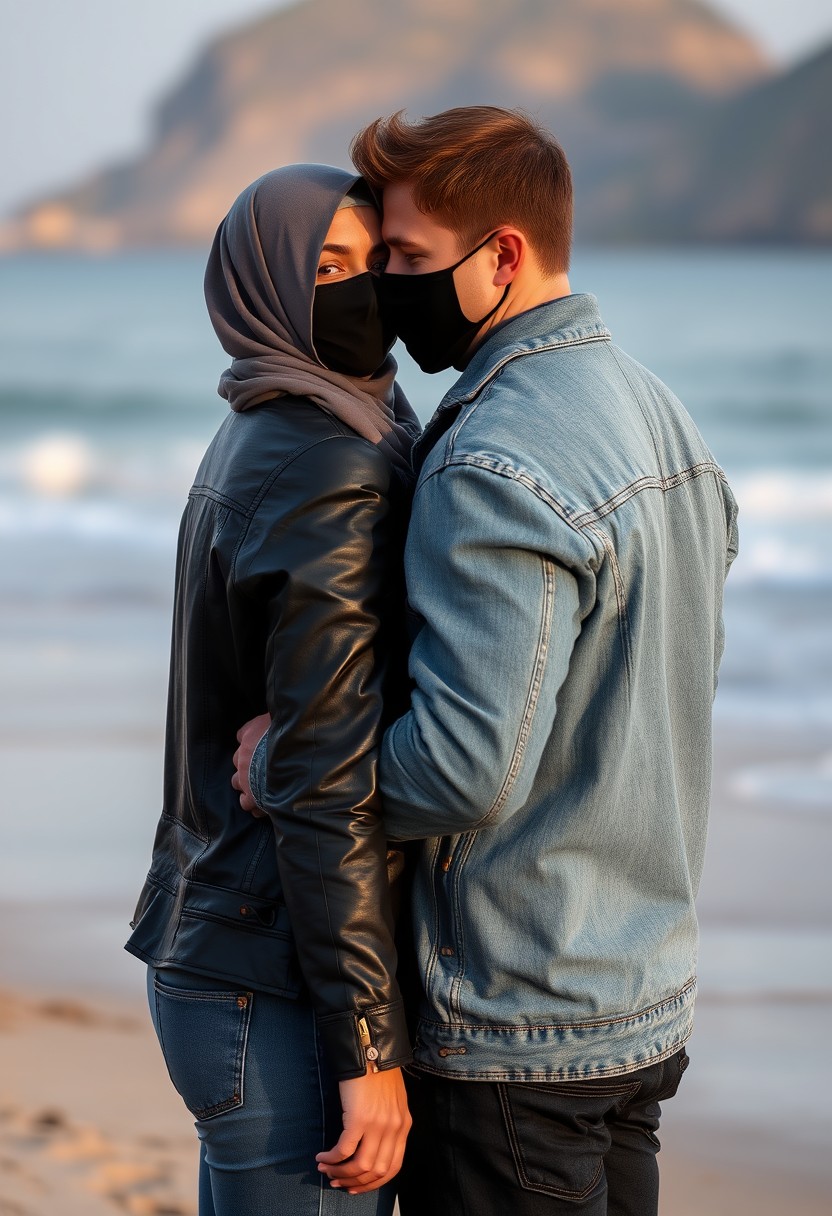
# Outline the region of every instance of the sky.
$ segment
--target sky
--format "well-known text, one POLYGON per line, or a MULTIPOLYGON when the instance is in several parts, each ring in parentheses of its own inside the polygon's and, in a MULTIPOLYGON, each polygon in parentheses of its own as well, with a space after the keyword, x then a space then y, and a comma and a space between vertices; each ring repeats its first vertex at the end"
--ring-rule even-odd
MULTIPOLYGON (((0 87, 0 165, 0 213, 42 192, 61 187, 114 158, 130 157, 147 141, 153 103, 180 79, 204 43, 218 33, 294 0, 77 0, 0 0, 0 27, 4 51, 0 87)), ((777 62, 790 63, 832 37, 832 6, 828 0, 711 0, 713 7, 730 16, 756 36, 777 62)))

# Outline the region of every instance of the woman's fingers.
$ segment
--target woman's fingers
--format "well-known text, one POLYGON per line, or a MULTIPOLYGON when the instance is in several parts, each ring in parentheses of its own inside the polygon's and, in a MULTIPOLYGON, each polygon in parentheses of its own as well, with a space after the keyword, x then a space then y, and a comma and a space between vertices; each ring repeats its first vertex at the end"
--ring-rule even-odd
POLYGON ((402 1077, 399 1068, 340 1083, 344 1115, 344 1131, 333 1149, 317 1155, 319 1170, 328 1176, 333 1187, 356 1193, 377 1189, 395 1176, 401 1166, 406 1139, 411 1124, 402 1077))

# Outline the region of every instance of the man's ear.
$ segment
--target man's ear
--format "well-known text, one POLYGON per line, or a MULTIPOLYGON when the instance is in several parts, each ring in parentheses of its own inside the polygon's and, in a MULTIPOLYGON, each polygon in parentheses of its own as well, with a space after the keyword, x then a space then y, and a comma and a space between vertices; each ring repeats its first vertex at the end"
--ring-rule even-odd
POLYGON ((498 244, 498 265, 493 281, 495 286, 504 285, 510 283, 518 272, 525 258, 527 242, 524 236, 515 229, 505 229, 497 234, 495 238, 498 244))

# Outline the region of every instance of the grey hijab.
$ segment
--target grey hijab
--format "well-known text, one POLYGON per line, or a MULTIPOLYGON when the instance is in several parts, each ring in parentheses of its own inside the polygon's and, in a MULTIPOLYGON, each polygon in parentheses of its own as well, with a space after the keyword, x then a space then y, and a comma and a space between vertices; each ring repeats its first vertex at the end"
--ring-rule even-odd
POLYGON ((421 428, 404 394, 394 381, 398 365, 390 355, 372 377, 366 380, 329 370, 317 359, 312 340, 312 309, 319 255, 334 214, 359 179, 341 169, 325 165, 296 164, 267 173, 242 192, 217 230, 205 274, 205 295, 211 321, 224 349, 234 360, 221 377, 218 390, 235 411, 243 411, 277 395, 291 394, 309 398, 381 449, 401 472, 409 470, 409 451, 421 428))

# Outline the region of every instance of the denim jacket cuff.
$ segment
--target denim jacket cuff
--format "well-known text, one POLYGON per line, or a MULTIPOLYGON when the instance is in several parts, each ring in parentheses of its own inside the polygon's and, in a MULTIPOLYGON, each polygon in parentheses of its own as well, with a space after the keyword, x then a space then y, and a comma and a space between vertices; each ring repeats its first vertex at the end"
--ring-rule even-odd
POLYGON ((268 729, 259 740, 252 754, 248 774, 251 793, 259 809, 265 810, 265 778, 268 729))
POLYGON ((317 1028, 326 1060, 338 1081, 364 1076, 369 1065, 375 1065, 381 1070, 404 1066, 412 1060, 412 1051, 402 1002, 398 1001, 359 1011, 325 1015, 317 1018, 317 1028))

